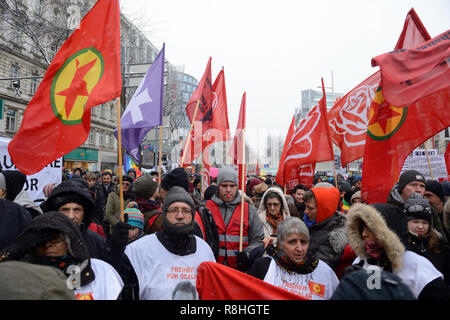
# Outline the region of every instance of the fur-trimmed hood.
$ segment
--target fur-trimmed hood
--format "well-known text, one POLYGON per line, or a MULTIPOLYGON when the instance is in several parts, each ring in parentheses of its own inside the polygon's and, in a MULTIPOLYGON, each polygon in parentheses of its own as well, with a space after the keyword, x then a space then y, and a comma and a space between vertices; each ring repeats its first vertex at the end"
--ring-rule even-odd
POLYGON ((391 264, 393 271, 399 270, 402 266, 405 248, 397 234, 390 229, 382 215, 372 206, 357 203, 351 207, 347 215, 347 220, 346 224, 347 234, 350 246, 361 259, 364 259, 369 257, 365 249, 364 242, 360 231, 361 219, 365 223, 368 229, 373 232, 377 240, 378 244, 382 245, 391 264))
POLYGON ((281 197, 282 201, 282 206, 281 211, 283 219, 283 220, 290 215, 288 204, 286 199, 282 191, 277 187, 272 187, 268 189, 267 189, 262 198, 259 205, 258 211, 258 215, 263 225, 265 235, 267 236, 273 233, 273 229, 271 225, 267 222, 267 210, 264 205, 264 200, 268 193, 272 192, 277 194, 281 197))

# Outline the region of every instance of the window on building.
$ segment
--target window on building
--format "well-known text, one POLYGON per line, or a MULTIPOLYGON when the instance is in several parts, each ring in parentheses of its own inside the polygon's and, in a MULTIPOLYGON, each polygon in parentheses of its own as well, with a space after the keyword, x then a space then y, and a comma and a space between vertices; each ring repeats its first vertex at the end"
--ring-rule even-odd
POLYGON ((33 76, 37 76, 36 77, 31 79, 30 84, 30 94, 35 94, 36 91, 38 86, 38 74, 35 72, 33 72, 33 76))
POLYGON ((446 138, 450 138, 450 133, 448 128, 446 128, 444 133, 444 137, 446 138))
POLYGON ((13 109, 8 109, 6 113, 6 131, 15 132, 17 131, 17 111, 13 109))
MULTIPOLYGON (((19 65, 17 63, 13 63, 12 65, 11 63, 10 73, 10 77, 13 78, 17 78, 19 75, 19 65)), ((11 81, 10 87, 13 88, 13 81, 11 81)))
POLYGON ((88 144, 93 145, 95 145, 96 136, 95 131, 91 131, 89 134, 88 140, 88 144))

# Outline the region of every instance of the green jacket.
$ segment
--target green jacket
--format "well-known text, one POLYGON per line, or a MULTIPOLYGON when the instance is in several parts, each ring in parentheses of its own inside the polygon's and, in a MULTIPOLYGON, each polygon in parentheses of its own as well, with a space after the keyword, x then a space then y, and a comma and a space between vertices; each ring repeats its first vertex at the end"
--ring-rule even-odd
MULTIPOLYGON (((112 230, 115 224, 120 221, 120 217, 121 213, 120 208, 120 197, 119 190, 118 186, 116 186, 113 192, 109 193, 106 204, 105 211, 105 220, 108 222, 110 230, 109 231, 110 235, 112 232, 112 230)), ((124 210, 130 201, 132 199, 125 199, 124 197, 124 210)))

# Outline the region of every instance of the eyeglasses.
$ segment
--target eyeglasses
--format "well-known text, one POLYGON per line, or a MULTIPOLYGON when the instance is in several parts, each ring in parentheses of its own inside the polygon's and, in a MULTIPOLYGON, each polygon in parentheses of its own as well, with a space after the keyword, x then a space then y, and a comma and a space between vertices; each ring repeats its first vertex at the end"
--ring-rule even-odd
POLYGON ((277 207, 281 206, 281 203, 267 203, 266 206, 269 207, 277 207))
POLYGON ((130 186, 130 183, 128 182, 123 182, 123 186, 130 186))
POLYGON ((190 209, 184 208, 173 208, 175 209, 170 209, 166 211, 171 214, 175 214, 179 212, 180 212, 185 215, 192 214, 192 211, 190 209))

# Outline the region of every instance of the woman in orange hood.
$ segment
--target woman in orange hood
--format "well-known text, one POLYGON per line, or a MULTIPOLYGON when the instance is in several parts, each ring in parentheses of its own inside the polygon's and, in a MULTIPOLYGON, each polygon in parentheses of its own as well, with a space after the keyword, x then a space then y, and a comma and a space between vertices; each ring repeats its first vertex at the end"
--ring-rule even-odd
POLYGON ((335 187, 315 187, 305 193, 304 197, 305 207, 305 212, 304 221, 309 228, 310 236, 310 249, 313 255, 329 264, 331 268, 335 268, 339 262, 340 259, 348 242, 345 226, 346 218, 338 210, 338 206, 340 198, 340 191, 335 187))

